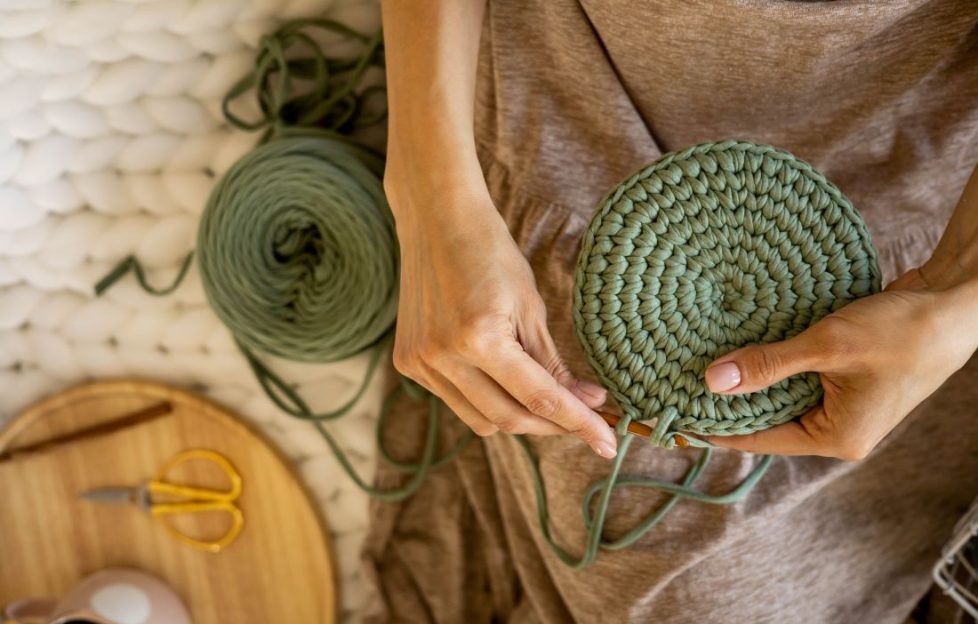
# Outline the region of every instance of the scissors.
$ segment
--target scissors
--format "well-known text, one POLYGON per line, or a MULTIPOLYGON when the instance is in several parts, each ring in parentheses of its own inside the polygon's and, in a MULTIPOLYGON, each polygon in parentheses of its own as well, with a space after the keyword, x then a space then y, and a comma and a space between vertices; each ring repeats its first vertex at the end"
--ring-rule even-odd
POLYGON ((237 538, 244 524, 243 514, 235 503, 242 491, 242 478, 227 458, 215 451, 204 449, 191 449, 176 454, 163 466, 155 478, 132 487, 109 487, 93 489, 79 494, 82 499, 101 503, 124 504, 135 504, 158 520, 174 538, 183 543, 201 550, 217 553, 230 544, 237 538), (230 478, 230 489, 223 491, 171 483, 165 480, 167 473, 177 465, 194 460, 204 460, 215 464, 230 478), (229 513, 231 524, 224 536, 211 540, 202 540, 187 535, 178 530, 167 520, 167 516, 216 511, 229 513), (156 495, 172 496, 174 500, 156 501, 156 495))

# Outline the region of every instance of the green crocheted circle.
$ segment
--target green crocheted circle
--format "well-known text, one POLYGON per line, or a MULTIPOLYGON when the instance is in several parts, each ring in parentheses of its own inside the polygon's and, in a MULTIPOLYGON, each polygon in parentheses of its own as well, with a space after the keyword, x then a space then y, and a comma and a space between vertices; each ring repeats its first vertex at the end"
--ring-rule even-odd
POLYGON ((576 333, 592 367, 624 411, 636 419, 665 421, 667 431, 719 435, 744 434, 778 425, 804 413, 819 401, 822 391, 817 373, 800 374, 752 394, 723 396, 708 391, 703 373, 712 360, 744 345, 780 341, 795 335, 834 310, 881 288, 877 256, 864 223, 847 198, 810 165, 781 149, 742 141, 701 144, 664 156, 624 181, 603 199, 585 234, 575 276, 573 310, 576 333))
POLYGON ((379 176, 383 164, 374 156, 344 141, 314 136, 312 129, 299 136, 280 138, 259 147, 239 160, 213 189, 200 222, 197 246, 198 263, 205 292, 213 309, 243 346, 293 360, 325 362, 353 356, 379 340, 392 326, 397 312, 399 263, 395 229, 379 176))

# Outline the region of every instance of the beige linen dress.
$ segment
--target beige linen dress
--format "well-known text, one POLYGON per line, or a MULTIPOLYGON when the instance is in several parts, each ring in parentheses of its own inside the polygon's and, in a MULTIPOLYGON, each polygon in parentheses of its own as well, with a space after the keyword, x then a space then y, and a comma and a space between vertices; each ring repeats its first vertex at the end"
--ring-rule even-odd
MULTIPOLYGON (((593 379, 571 329, 571 283, 580 237, 598 201, 613 185, 661 154, 703 141, 739 138, 781 146, 816 166, 846 193, 869 224, 887 282, 927 259, 978 159, 978 0, 918 0, 803 2, 780 0, 489 0, 480 51, 475 136, 491 194, 535 272, 556 343, 576 374, 593 379)), ((955 520, 978 494, 978 361, 973 360, 914 412, 864 461, 854 463, 814 457, 778 457, 756 489, 741 503, 719 507, 684 501, 653 531, 629 550, 601 553, 592 567, 570 570, 551 554, 540 536, 528 462, 513 438, 501 434, 476 442, 454 463, 435 472, 417 496, 401 504, 372 503, 373 522, 364 555, 368 579, 381 593, 375 621, 446 622, 738 622, 875 623, 902 622, 930 585, 929 572, 955 520)), ((607 474, 609 464, 571 437, 532 438, 548 488, 554 536, 571 552, 580 552, 584 538, 580 498, 589 484, 607 474)), ((700 451, 661 449, 635 444, 622 472, 679 480, 700 451)), ((614 496, 605 534, 618 536, 664 500, 652 491, 630 491, 614 496)), ((709 492, 724 492, 745 477, 758 458, 733 451, 719 451, 699 484, 709 492)), ((408 456, 417 450, 424 432, 423 410, 404 405, 388 438, 393 449, 408 456)), ((449 412, 443 434, 445 445, 464 428, 449 412)), ((378 482, 394 484, 403 476, 380 466, 378 482)))

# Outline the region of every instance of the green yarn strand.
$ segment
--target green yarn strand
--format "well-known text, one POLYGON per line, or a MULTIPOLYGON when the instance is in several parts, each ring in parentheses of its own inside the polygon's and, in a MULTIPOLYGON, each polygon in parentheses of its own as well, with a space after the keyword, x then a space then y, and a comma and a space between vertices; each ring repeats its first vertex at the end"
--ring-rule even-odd
POLYGON ((365 373, 355 393, 341 406, 327 412, 315 413, 299 394, 247 347, 238 342, 239 350, 243 353, 253 372, 266 394, 279 409, 298 419, 320 421, 334 420, 347 414, 363 396, 376 371, 382 356, 390 345, 390 340, 387 337, 372 347, 365 373))
POLYGON ((222 101, 222 110, 229 123, 244 130, 266 130, 266 139, 286 127, 315 128, 332 132, 339 136, 382 122, 387 116, 385 87, 381 85, 362 87, 363 78, 370 67, 384 68, 384 56, 381 31, 368 36, 331 19, 298 19, 287 23, 273 34, 261 38, 254 70, 233 85, 222 101), (355 57, 328 56, 311 35, 317 31, 363 44, 366 49, 355 57), (233 101, 253 91, 262 116, 253 120, 243 119, 230 109, 233 101), (371 113, 370 101, 378 102, 371 113), (305 53, 296 55, 296 48, 305 53))
POLYGON ((578 558, 563 548, 555 541, 550 529, 549 512, 546 494, 546 487, 540 470, 538 460, 524 436, 514 436, 529 460, 537 510, 538 523, 543 537, 552 553, 563 563, 569 567, 579 569, 589 566, 596 557, 600 546, 601 534, 610 503, 610 495, 627 451, 634 438, 630 435, 625 435, 619 444, 618 454, 612 462, 611 470, 605 485, 601 490, 597 505, 596 520, 593 525, 587 527, 587 534, 583 553, 578 558))
POLYGON ((582 502, 582 516, 586 534, 584 550, 580 556, 575 556, 558 544, 551 534, 545 483, 536 457, 523 435, 516 438, 529 460, 538 512, 538 521, 544 539, 552 553, 564 564, 574 568, 584 568, 592 563, 600 550, 620 550, 635 544, 659 523, 683 498, 709 504, 731 504, 742 500, 765 475, 773 460, 773 456, 763 456, 747 477, 729 492, 718 495, 711 495, 692 488, 695 481, 706 468, 713 450, 707 446, 680 484, 643 477, 619 475, 635 436, 625 434, 631 418, 626 415, 615 427, 621 438, 618 451, 608 476, 593 483, 585 493, 582 502), (611 496, 616 489, 629 487, 655 489, 671 495, 664 504, 616 540, 603 540, 603 532, 609 509, 611 496), (595 512, 591 511, 596 496, 598 497, 595 512))
POLYGON ((133 272, 139 284, 144 291, 155 296, 163 296, 172 293, 182 282, 191 267, 194 254, 190 252, 184 259, 172 283, 168 286, 161 288, 154 287, 148 281, 143 267, 136 257, 131 255, 127 257, 115 267, 95 285, 94 290, 96 296, 100 296, 129 272, 133 272))
MULTIPOLYGON (((427 397, 429 414, 423 451, 416 468, 402 471, 411 473, 409 479, 399 487, 389 489, 372 486, 359 475, 333 437, 320 421, 314 421, 314 425, 327 443, 342 468, 356 485, 367 494, 380 500, 391 502, 401 501, 415 494, 432 468, 453 458, 460 452, 462 445, 458 444, 440 460, 436 458, 437 438, 440 425, 441 403, 433 394, 427 397)), ((390 406, 397 393, 388 396, 383 409, 385 413, 390 410, 390 406)))

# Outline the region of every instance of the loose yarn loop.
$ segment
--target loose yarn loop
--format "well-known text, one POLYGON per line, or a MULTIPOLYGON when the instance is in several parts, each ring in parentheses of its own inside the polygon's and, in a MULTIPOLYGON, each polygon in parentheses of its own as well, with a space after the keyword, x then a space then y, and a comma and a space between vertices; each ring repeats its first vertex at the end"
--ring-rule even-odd
POLYGON ((265 130, 263 141, 287 128, 312 128, 343 138, 356 130, 378 124, 387 117, 385 87, 381 85, 360 87, 369 67, 384 68, 384 51, 381 31, 369 37, 331 19, 295 19, 282 25, 274 34, 260 38, 254 70, 234 84, 222 100, 222 110, 229 123, 243 130, 265 130), (317 32, 326 32, 362 43, 366 48, 356 57, 329 56, 311 35, 317 32), (250 92, 254 93, 261 115, 257 120, 245 120, 231 110, 232 101, 250 92), (295 55, 292 51, 298 47, 312 56, 295 55))
POLYGON ((808 164, 783 151, 769 146, 734 140, 698 145, 664 156, 621 183, 603 199, 585 234, 575 276, 573 312, 576 333, 591 365, 625 414, 615 427, 621 442, 609 475, 589 486, 581 510, 587 535, 583 553, 576 557, 557 543, 550 531, 545 487, 536 456, 525 438, 518 438, 531 464, 541 530, 550 549, 564 564, 580 568, 591 564, 600 549, 616 550, 630 546, 652 529, 683 498, 710 504, 731 504, 743 498, 761 479, 774 459, 764 455, 740 484, 725 494, 709 495, 693 487, 711 459, 712 448, 695 434, 738 435, 769 428, 801 415, 818 402, 823 393, 816 373, 798 375, 752 395, 714 395, 703 382, 705 367, 716 358, 743 345, 786 340, 854 299, 880 291, 880 275, 876 252, 861 218, 844 195, 808 164), (678 438, 704 450, 680 484, 619 474, 634 438, 625 434, 631 420, 654 421, 650 444, 673 449, 678 438), (664 503, 620 537, 606 540, 602 535, 612 493, 618 488, 652 488, 669 495, 664 503))
POLYGON ((816 170, 784 150, 743 141, 700 144, 665 156, 629 178, 605 197, 586 231, 577 267, 573 300, 574 327, 590 364, 625 412, 638 420, 658 419, 656 444, 673 446, 678 432, 713 435, 740 435, 782 424, 803 413, 819 402, 822 392, 817 373, 797 375, 751 395, 724 396, 710 393, 703 381, 705 369, 712 360, 746 344, 784 341, 856 298, 880 291, 880 271, 867 229, 848 199, 816 170))
POLYGON ((765 474, 773 460, 773 456, 764 456, 739 485, 725 494, 711 495, 695 489, 695 482, 708 465, 712 455, 710 446, 696 439, 697 445, 706 447, 680 484, 638 476, 620 475, 621 470, 635 436, 627 435, 627 427, 632 418, 626 414, 615 427, 621 441, 608 476, 591 484, 583 497, 582 513, 586 536, 582 555, 574 555, 557 543, 551 532, 546 490, 538 459, 524 436, 515 436, 529 459, 540 528, 547 546, 561 562, 570 567, 579 569, 589 566, 597 556, 599 550, 621 550, 634 544, 661 522, 680 500, 689 499, 708 504, 731 504, 742 500, 765 474), (670 495, 663 503, 621 536, 615 539, 605 539, 604 527, 610 508, 610 497, 616 489, 631 487, 657 490, 670 495))

